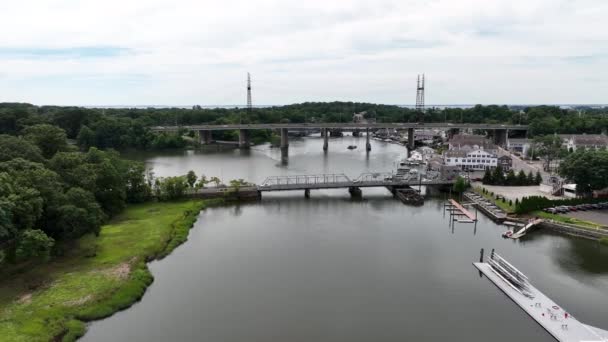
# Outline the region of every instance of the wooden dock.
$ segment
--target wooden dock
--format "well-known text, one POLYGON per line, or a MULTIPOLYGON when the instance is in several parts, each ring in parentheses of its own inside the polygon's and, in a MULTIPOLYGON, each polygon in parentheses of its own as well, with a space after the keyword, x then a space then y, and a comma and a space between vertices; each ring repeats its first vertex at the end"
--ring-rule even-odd
POLYGON ((456 215, 461 215, 465 216, 472 222, 473 222, 477 221, 477 217, 465 208, 459 203, 453 199, 449 200, 451 206, 459 213, 455 214, 456 215))
POLYGON ((586 325, 579 321, 563 308, 558 305, 533 286, 528 283, 526 289, 530 296, 526 296, 520 291, 512 283, 508 281, 488 263, 479 262, 473 264, 481 272, 511 299, 558 341, 567 342, 608 342, 608 331, 586 325))

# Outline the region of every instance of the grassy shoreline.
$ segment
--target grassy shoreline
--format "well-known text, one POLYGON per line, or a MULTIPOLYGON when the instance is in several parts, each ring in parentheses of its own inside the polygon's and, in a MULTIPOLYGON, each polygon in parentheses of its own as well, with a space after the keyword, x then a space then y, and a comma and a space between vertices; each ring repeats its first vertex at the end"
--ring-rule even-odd
POLYGON ((85 322, 106 317, 126 308, 141 299, 147 288, 154 280, 145 262, 164 257, 187 239, 189 230, 195 222, 200 211, 208 206, 221 204, 223 200, 191 200, 176 202, 150 203, 131 206, 103 227, 99 237, 85 236, 72 245, 68 254, 46 264, 39 265, 22 273, 3 275, 0 284, 0 336, 3 341, 73 341, 86 332, 85 322))

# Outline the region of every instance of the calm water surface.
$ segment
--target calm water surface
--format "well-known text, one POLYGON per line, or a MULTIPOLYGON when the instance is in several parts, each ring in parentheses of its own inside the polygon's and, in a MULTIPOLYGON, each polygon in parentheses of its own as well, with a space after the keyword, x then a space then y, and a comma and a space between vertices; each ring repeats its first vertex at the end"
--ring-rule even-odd
MULTIPOLYGON (((364 189, 364 200, 350 200, 346 190, 313 191, 311 199, 305 200, 301 192, 265 195, 260 203, 209 209, 201 213, 188 241, 163 260, 149 264, 156 279, 139 304, 102 321, 92 323, 82 341, 210 341, 214 342, 289 341, 514 341, 554 341, 550 336, 471 265, 478 257, 480 248, 495 248, 529 276, 535 285, 585 323, 608 329, 608 249, 593 242, 538 231, 519 241, 503 240, 500 235, 504 229, 482 216, 476 227, 465 223, 450 229, 440 200, 430 200, 421 208, 408 207, 394 200, 385 189, 364 189)), ((182 152, 135 156, 148 162, 158 176, 183 174, 191 169, 209 176, 220 175, 223 179, 238 178, 259 182, 269 175, 335 172, 355 176, 368 170, 389 171, 405 153, 404 147, 376 142, 368 156, 363 149, 365 138, 346 137, 330 141, 330 152, 326 155, 322 152, 320 139, 291 140, 289 160, 281 160, 280 151, 261 146, 247 152, 182 152), (356 151, 345 150, 352 143, 360 145, 356 151)))

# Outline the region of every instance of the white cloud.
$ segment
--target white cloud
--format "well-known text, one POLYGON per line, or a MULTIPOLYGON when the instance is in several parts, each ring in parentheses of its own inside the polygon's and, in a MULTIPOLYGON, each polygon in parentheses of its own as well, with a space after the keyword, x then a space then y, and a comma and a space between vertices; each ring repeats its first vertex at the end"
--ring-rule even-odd
POLYGON ((246 71, 252 71, 256 104, 276 104, 320 100, 347 100, 410 104, 414 102, 414 81, 417 73, 425 72, 428 76, 427 103, 605 103, 608 86, 608 3, 601 0, 427 0, 326 1, 232 0, 216 1, 172 0, 120 1, 116 0, 5 0, 0 3, 0 89, 0 101, 25 101, 40 104, 243 104, 245 97, 244 82, 246 71), (119 49, 127 52, 96 55, 62 54, 57 51, 98 48, 119 49), (34 57, 10 51, 39 51, 34 57), (53 51, 54 55, 45 56, 45 51, 53 51))

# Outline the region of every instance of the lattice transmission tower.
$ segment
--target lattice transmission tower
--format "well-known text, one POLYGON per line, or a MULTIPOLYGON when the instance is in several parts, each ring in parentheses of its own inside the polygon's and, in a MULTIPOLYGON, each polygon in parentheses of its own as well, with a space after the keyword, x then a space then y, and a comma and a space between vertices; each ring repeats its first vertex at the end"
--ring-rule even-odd
POLYGON ((250 73, 247 73, 247 110, 248 114, 251 114, 252 110, 252 104, 251 85, 251 80, 250 73))
POLYGON ((425 89, 425 76, 423 73, 422 75, 418 75, 417 80, 416 106, 415 108, 418 116, 418 122, 422 122, 425 104, 425 97, 424 93, 425 89))

